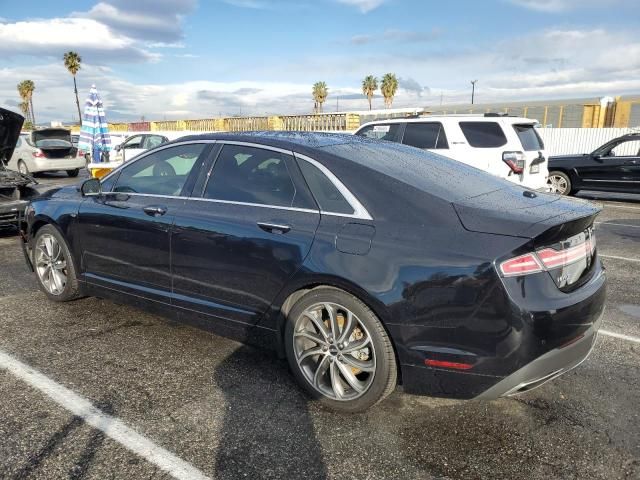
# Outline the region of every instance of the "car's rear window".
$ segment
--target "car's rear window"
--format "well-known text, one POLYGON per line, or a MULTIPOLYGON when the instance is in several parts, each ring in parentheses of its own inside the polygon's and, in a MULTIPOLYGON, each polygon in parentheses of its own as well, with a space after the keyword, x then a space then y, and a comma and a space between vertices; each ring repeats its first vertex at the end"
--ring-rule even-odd
POLYGON ((538 133, 535 128, 534 124, 514 124, 513 127, 516 132, 525 151, 535 151, 544 149, 544 144, 538 133))
POLYGON ((500 125, 496 122, 459 122, 459 124, 461 129, 470 146, 477 148, 495 148, 503 146, 507 143, 506 137, 500 125))
POLYGON ((357 132, 357 135, 372 139, 392 141, 396 141, 399 128, 400 128, 401 124, 397 123, 393 123, 391 124, 380 124, 365 126, 361 130, 357 132))

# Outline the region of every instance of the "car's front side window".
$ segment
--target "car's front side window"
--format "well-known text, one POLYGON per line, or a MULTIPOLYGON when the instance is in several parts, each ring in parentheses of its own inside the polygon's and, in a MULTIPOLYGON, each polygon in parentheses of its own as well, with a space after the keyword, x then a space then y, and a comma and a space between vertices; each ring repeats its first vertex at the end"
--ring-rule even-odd
POLYGON ((298 206, 296 200, 296 187, 289 171, 287 164, 288 159, 292 160, 291 156, 280 152, 254 147, 238 145, 225 145, 217 159, 210 179, 205 189, 204 198, 234 202, 286 207, 298 206))
POLYGON ((610 153, 614 154, 610 156, 625 157, 636 156, 640 156, 640 140, 627 140, 629 141, 624 141, 612 148, 610 153))
POLYGON ((137 149, 142 147, 143 137, 142 135, 138 135, 133 137, 129 139, 123 144, 123 148, 126 149, 137 149))
POLYGON ((120 173, 113 191, 118 192, 173 196, 179 196, 183 194, 182 190, 191 172, 207 144, 188 144, 170 147, 152 153, 138 160, 123 168, 120 173))

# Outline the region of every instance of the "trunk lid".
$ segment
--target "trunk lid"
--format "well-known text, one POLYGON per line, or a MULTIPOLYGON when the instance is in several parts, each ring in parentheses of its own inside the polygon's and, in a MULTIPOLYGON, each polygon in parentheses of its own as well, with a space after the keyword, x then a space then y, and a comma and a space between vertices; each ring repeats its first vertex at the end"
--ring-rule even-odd
POLYGON ((557 195, 530 191, 517 186, 508 187, 455 201, 453 205, 463 226, 468 230, 477 232, 512 236, 533 239, 540 236, 536 242, 548 243, 562 237, 569 237, 569 233, 583 230, 592 224, 600 209, 589 202, 571 198, 561 197, 557 195))
POLYGON ((43 152, 47 158, 65 158, 74 157, 77 151, 72 142, 71 131, 61 128, 49 128, 32 132, 32 143, 43 152))
POLYGON ((0 108, 0 162, 2 165, 0 168, 3 168, 5 163, 9 161, 13 153, 19 137, 22 126, 25 118, 18 114, 8 110, 0 108))

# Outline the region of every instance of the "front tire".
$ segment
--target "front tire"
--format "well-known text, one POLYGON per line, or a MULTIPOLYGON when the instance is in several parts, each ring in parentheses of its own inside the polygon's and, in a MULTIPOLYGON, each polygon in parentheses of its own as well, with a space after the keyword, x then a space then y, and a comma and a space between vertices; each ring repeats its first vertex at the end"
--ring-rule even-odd
POLYGON ((285 348, 290 367, 298 383, 319 403, 333 410, 346 413, 363 412, 385 398, 394 390, 397 380, 397 367, 394 350, 388 335, 377 317, 367 306, 354 296, 340 290, 326 287, 312 290, 297 301, 288 314, 285 329, 285 348))
POLYGON ((75 169, 71 170, 67 170, 66 172, 68 176, 73 178, 78 176, 79 172, 79 169, 75 169))
POLYGON ((551 188, 553 193, 556 193, 560 195, 569 195, 573 193, 572 189, 572 185, 571 181, 569 177, 566 173, 559 171, 553 171, 549 173, 548 180, 548 184, 551 188))
POLYGON ((58 302, 70 301, 79 297, 79 284, 77 278, 77 271, 67 244, 61 233, 53 225, 45 225, 38 230, 33 241, 32 261, 40 289, 46 294, 49 299, 58 302))

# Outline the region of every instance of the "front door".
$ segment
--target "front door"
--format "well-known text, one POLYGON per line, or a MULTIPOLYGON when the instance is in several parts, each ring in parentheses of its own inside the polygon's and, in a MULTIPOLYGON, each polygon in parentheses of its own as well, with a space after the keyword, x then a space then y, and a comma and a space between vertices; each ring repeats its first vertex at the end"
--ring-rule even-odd
POLYGON ((193 184, 192 179, 198 170, 193 171, 198 159, 204 155, 207 144, 185 144, 162 149, 151 153, 127 165, 103 182, 106 190, 102 195, 89 197, 81 204, 78 223, 82 256, 81 267, 84 279, 88 282, 108 288, 133 294, 147 299, 170 303, 171 284, 170 265, 170 230, 177 210, 184 202, 186 196, 193 184))
POLYGON ((576 168, 578 174, 582 181, 582 186, 586 189, 591 188, 599 190, 623 191, 633 193, 640 193, 640 139, 630 138, 623 138, 611 142, 597 150, 584 164, 576 168))
POLYGON ((205 318, 215 317, 232 321, 237 325, 254 324, 267 309, 288 280, 301 266, 311 247, 320 218, 319 211, 302 178, 294 158, 290 153, 237 143, 224 145, 215 162, 212 172, 200 198, 191 198, 176 215, 172 237, 173 301, 186 315, 192 314, 205 318))

